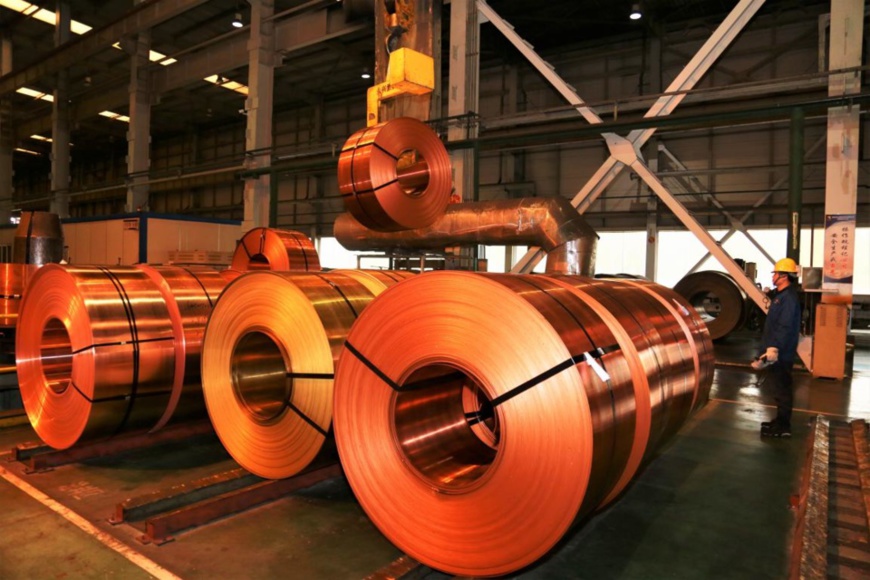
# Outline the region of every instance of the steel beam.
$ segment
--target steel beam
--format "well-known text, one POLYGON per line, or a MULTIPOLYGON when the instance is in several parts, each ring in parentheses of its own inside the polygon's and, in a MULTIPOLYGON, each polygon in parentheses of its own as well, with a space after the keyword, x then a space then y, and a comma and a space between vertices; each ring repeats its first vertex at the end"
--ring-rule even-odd
MULTIPOLYGON (((0 223, 8 225, 13 201, 13 163, 14 131, 9 121, 9 109, 11 105, 7 99, 0 97, 0 223)), ((0 39, 0 76, 7 74, 12 70, 12 44, 11 39, 4 35, 0 39)))
MULTIPOLYGON (((714 195, 701 186, 696 178, 690 178, 694 191, 700 195, 701 199, 708 202, 721 212, 724 217, 729 220, 732 230, 739 231, 744 234, 749 241, 759 250, 766 259, 773 263, 774 259, 769 254, 765 248, 759 244, 743 225, 743 222, 734 217, 714 195)), ((669 160, 676 167, 681 170, 687 170, 687 168, 666 146, 661 145, 659 149, 669 160)), ((709 253, 689 272, 694 272, 706 259, 710 254, 709 253)), ((718 242, 720 245, 728 238, 724 238, 718 242)), ((687 193, 693 193, 687 189, 687 193)))
POLYGON ((581 97, 577 94, 576 89, 564 80, 555 70, 553 66, 538 55, 533 46, 518 35, 513 26, 499 16, 484 0, 477 0, 478 11, 497 28, 521 53, 544 78, 548 80, 555 89, 591 124, 599 124, 603 122, 601 118, 594 110, 587 106, 581 97))
POLYGON ((788 201, 789 215, 787 231, 787 241, 786 256, 800 262, 800 242, 803 189, 803 161, 804 139, 804 111, 797 106, 792 112, 790 128, 790 151, 789 192, 788 201))
MULTIPOLYGON (((620 163, 632 169, 655 193, 658 197, 674 214, 700 241, 734 279, 747 295, 765 313, 769 308, 769 298, 748 277, 743 270, 682 204, 673 196, 659 179, 642 160, 639 149, 626 138, 610 134, 606 139, 612 156, 616 157, 620 163)), ((805 350, 798 349, 798 353, 807 368, 812 369, 811 358, 805 350)))
POLYGON ((151 47, 151 31, 142 31, 134 37, 130 58, 131 75, 128 88, 129 94, 129 114, 130 120, 127 135, 128 148, 127 161, 128 176, 126 212, 149 211, 149 196, 148 173, 150 169, 151 113, 151 93, 148 81, 149 54, 151 47))
MULTIPOLYGON (((746 232, 745 227, 742 227, 758 208, 762 206, 774 193, 788 181, 790 176, 786 175, 775 182, 769 190, 753 204, 752 208, 739 218, 723 236, 719 241, 720 245, 724 244, 732 235, 738 231, 746 232)), ((804 154, 804 160, 808 159, 813 153, 826 142, 826 136, 822 135, 808 148, 804 154)), ((689 270, 689 273, 695 272, 711 254, 707 253, 689 270)), ((773 263, 775 261, 765 252, 766 257, 773 263)))
MULTIPOLYGON (((688 64, 669 86, 666 92, 650 108, 645 117, 659 117, 669 115, 679 104, 739 34, 765 1, 763 0, 741 0, 688 64)), ((611 155, 581 190, 572 198, 572 203, 581 214, 586 210, 623 169, 624 165, 611 155)), ((530 248, 526 255, 519 261, 512 271, 525 273, 531 271, 544 255, 540 248, 530 248)), ((643 146, 655 132, 655 127, 631 131, 627 138, 634 146, 643 146)), ((604 138, 609 141, 619 136, 605 133, 604 138)))
MULTIPOLYGON (((474 0, 453 0, 451 5, 450 30, 448 116, 452 118, 460 118, 464 115, 477 112, 479 105, 478 83, 479 73, 479 35, 478 8, 474 0)), ((450 152, 453 170, 453 182, 457 193, 463 201, 475 201, 476 194, 475 170, 474 165, 476 161, 473 149, 460 149, 450 152)), ((448 128, 448 141, 477 138, 478 132, 477 123, 469 122, 457 122, 448 128)))
MULTIPOLYGON (((53 92, 52 115, 51 174, 52 200, 50 204, 50 211, 57 214, 62 218, 69 217, 70 155, 69 82, 69 72, 64 69, 57 71, 55 88, 53 92)), ((58 2, 56 6, 56 20, 54 38, 56 47, 66 45, 70 37, 71 16, 68 2, 58 2)))
MULTIPOLYGON (((274 40, 274 25, 272 18, 274 11, 274 0, 251 0, 251 19, 249 49, 248 97, 245 106, 245 112, 247 116, 246 151, 253 151, 257 153, 246 154, 245 163, 246 170, 271 166, 272 126, 275 57, 274 40)), ((258 227, 268 227, 270 223, 270 187, 271 173, 263 173, 256 177, 246 179, 244 183, 244 218, 242 226, 243 231, 258 227)))
POLYGON ((92 30, 71 42, 66 42, 35 63, 20 70, 15 71, 0 78, 0 95, 13 92, 19 88, 33 83, 47 76, 67 69, 74 64, 82 62, 92 55, 109 48, 123 37, 153 28, 155 26, 206 2, 206 0, 150 0, 139 5, 116 21, 99 29, 92 30))

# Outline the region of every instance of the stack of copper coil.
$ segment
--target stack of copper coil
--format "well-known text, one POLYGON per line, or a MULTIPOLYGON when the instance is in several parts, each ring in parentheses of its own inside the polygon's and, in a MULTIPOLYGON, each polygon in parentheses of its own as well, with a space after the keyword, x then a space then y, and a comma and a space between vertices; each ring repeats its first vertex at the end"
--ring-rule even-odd
POLYGON ((603 280, 566 276, 489 275, 461 272, 427 273, 385 291, 362 313, 348 335, 335 376, 334 432, 344 471, 361 505, 380 530, 405 553, 434 568, 462 576, 496 576, 518 571, 546 554, 581 517, 615 499, 660 445, 708 398, 713 366, 712 344, 704 325, 687 302, 671 290, 648 282, 603 280))
POLYGON ((231 264, 231 270, 242 272, 257 270, 290 271, 320 271, 321 267, 317 253, 313 243, 306 235, 295 231, 260 227, 249 230, 238 243, 231 264))
POLYGON ((63 450, 82 440, 107 437, 126 431, 159 429, 175 415, 189 418, 203 412, 198 376, 198 360, 203 330, 212 306, 227 281, 225 277, 213 270, 173 268, 74 266, 47 265, 34 274, 21 307, 19 331, 16 340, 16 354, 21 394, 31 424, 46 444, 63 450))
POLYGON ((413 274, 406 272, 372 271, 335 271, 327 273, 254 272, 244 275, 229 285, 214 309, 205 334, 202 361, 202 386, 212 424, 224 446, 237 462, 253 474, 268 478, 284 478, 297 474, 332 446, 331 432, 334 366, 347 334, 360 312, 384 289, 413 274))
POLYGON ((346 208, 362 225, 377 231, 395 231, 429 226, 442 216, 450 200, 452 185, 452 170, 446 149, 436 133, 420 120, 403 117, 362 129, 351 136, 346 142, 339 157, 338 172, 339 189, 346 208))

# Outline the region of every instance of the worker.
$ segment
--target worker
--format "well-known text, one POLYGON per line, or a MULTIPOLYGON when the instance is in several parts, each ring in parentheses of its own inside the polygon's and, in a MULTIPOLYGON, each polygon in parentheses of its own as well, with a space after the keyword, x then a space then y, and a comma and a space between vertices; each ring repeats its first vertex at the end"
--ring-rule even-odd
POLYGON ((775 289, 764 326, 762 337, 762 347, 764 351, 753 363, 753 369, 767 368, 768 381, 772 383, 777 412, 774 420, 761 423, 761 435, 775 437, 791 437, 791 419, 793 404, 792 371, 796 355, 801 322, 801 308, 797 294, 798 266, 792 258, 784 258, 776 262, 772 276, 772 281, 775 289))

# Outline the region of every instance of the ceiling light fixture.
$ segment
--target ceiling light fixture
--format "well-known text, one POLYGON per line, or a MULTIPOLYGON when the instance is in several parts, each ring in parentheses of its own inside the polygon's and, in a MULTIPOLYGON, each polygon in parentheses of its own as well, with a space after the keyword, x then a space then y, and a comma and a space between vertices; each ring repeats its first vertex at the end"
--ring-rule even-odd
POLYGON ((367 66, 362 70, 361 77, 362 79, 366 79, 366 80, 371 78, 371 74, 367 66))
POLYGON ((631 20, 638 20, 642 18, 642 14, 641 10, 640 3, 633 3, 631 12, 629 16, 631 20))
POLYGON ((241 12, 236 12, 234 16, 234 18, 231 24, 235 28, 242 28, 244 25, 242 21, 242 16, 241 12))

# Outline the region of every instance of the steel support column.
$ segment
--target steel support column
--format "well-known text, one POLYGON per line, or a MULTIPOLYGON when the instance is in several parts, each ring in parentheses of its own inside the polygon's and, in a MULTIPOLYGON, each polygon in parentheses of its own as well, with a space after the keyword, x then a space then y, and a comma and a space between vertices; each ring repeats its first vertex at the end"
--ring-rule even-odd
MULTIPOLYGON (((763 4, 765 0, 741 0, 681 72, 668 87, 666 94, 659 98, 644 117, 658 117, 670 115, 685 97, 687 92, 692 89, 739 34, 763 4)), ((573 204, 582 214, 618 175, 624 167, 612 154, 572 200, 573 204)), ((544 68, 550 68, 550 74, 544 72, 527 53, 532 51, 529 44, 526 50, 520 49, 547 79, 554 77, 560 79, 554 86, 567 98, 590 123, 601 124, 600 117, 583 104, 572 100, 579 99, 572 87, 559 78, 546 62, 538 57, 544 68)), ((529 272, 544 255, 540 248, 531 248, 514 268, 513 272, 529 272)), ((632 130, 627 138, 635 146, 643 146, 655 132, 655 128, 632 130)), ((605 138, 609 140, 610 135, 606 133, 605 138)), ((486 4, 478 0, 479 5, 486 4)))
MULTIPOLYGON (((822 301, 851 304, 854 261, 857 194, 858 160, 860 145, 860 105, 829 108, 828 117, 825 209, 826 219, 822 288, 831 292, 822 294, 822 301)), ((829 96, 841 96, 859 93, 861 89, 861 73, 856 68, 861 66, 863 40, 864 0, 838 0, 831 3, 829 70, 854 69, 850 73, 832 74, 829 78, 829 96)))
MULTIPOLYGON (((13 156, 14 132, 9 124, 9 118, 8 114, 10 105, 7 99, 0 98, 0 224, 8 224, 13 202, 13 156)), ((0 77, 11 72, 12 68, 12 40, 4 35, 0 39, 0 77)))
MULTIPOLYGON (((53 93, 52 126, 51 179, 52 200, 50 204, 50 211, 57 214, 62 218, 69 217, 70 155, 70 135, 68 85, 68 72, 65 68, 57 72, 55 89, 53 93)), ((67 42, 70 37, 71 18, 69 4, 65 2, 58 2, 56 6, 56 21, 54 37, 55 46, 59 47, 67 42)))
MULTIPOLYGON (((476 139, 478 132, 476 121, 470 115, 476 114, 479 102, 478 87, 479 63, 479 35, 478 12, 474 0, 453 0, 451 4, 450 31, 448 114, 452 119, 461 118, 460 122, 455 121, 448 129, 448 140, 476 139)), ((476 184, 474 180, 474 153, 472 149, 465 148, 451 152, 455 192, 465 201, 471 201, 475 199, 476 184)))
POLYGON ((126 212, 148 211, 149 205, 150 136, 151 106, 151 94, 148 71, 151 42, 150 31, 141 31, 130 39, 129 48, 131 60, 131 72, 129 86, 129 113, 130 120, 127 135, 128 146, 127 165, 127 187, 126 212))
POLYGON ((797 106, 792 112, 790 128, 790 149, 789 182, 787 239, 786 256, 800 262, 800 246, 802 201, 803 191, 803 162, 804 140, 804 111, 797 106))
MULTIPOLYGON (((245 106, 247 117, 246 146, 247 153, 245 163, 246 169, 257 169, 271 166, 273 94, 275 61, 274 44, 274 24, 271 17, 274 13, 274 0, 251 0, 251 19, 249 48, 249 91, 245 106)), ((270 222, 270 173, 262 173, 258 177, 245 179, 244 188, 244 209, 243 232, 255 227, 267 227, 270 222)))

